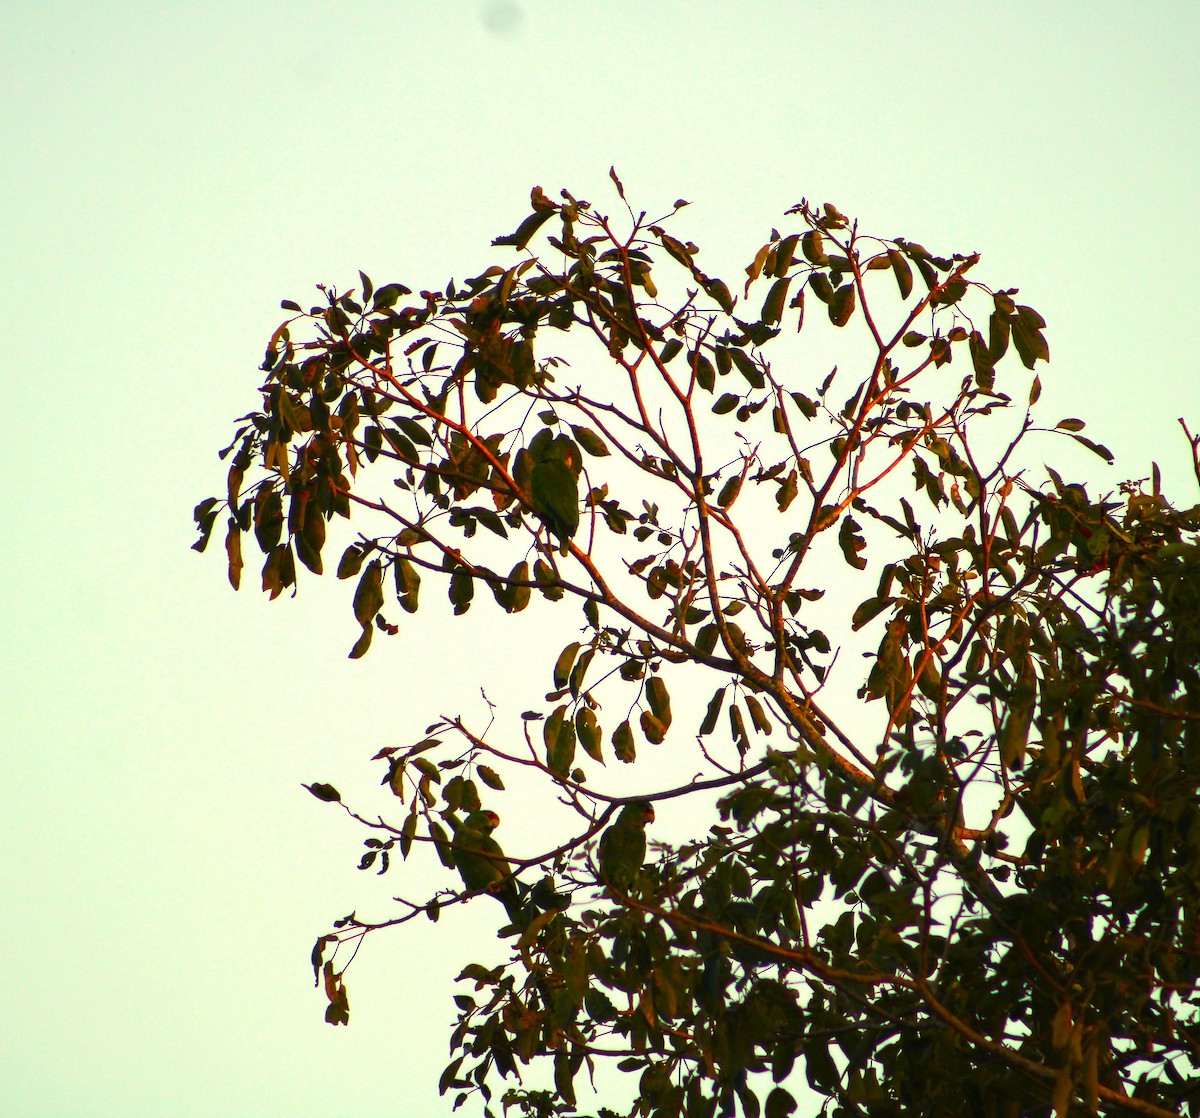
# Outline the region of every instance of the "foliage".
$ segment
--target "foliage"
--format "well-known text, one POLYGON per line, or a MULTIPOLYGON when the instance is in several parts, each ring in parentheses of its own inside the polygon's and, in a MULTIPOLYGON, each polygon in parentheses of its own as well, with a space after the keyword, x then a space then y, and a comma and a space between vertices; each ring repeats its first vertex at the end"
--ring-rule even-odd
MULTIPOLYGON (((355 658, 441 589, 457 616, 490 597, 508 615, 540 607, 571 639, 545 670, 553 690, 523 718, 524 751, 457 718, 439 720, 417 744, 376 754, 404 817, 393 824, 341 806, 370 829, 360 869, 433 847, 444 866, 444 887, 380 922, 344 918, 314 949, 334 1024, 348 1020, 342 948, 377 930, 493 892, 506 906, 486 906, 515 940, 507 963, 465 966, 444 1092, 525 1113, 574 1114, 578 1076, 608 1063, 637 1078, 635 1114, 788 1116, 806 1082, 831 1114, 1018 1115, 1087 1111, 1200 1114, 1196 979, 1200 974, 1200 507, 1175 510, 1154 474, 1101 499, 1038 462, 1052 434, 1111 459, 1074 418, 1036 424, 1045 323, 1034 309, 974 278, 978 255, 935 255, 911 240, 869 237, 832 205, 799 204, 754 256, 740 294, 699 267, 697 246, 668 231, 684 201, 656 221, 627 207, 620 224, 564 191, 559 202, 534 189, 531 214, 497 243, 520 258, 438 292, 362 283, 291 314, 267 346, 262 410, 243 418, 232 445, 226 497, 196 506, 200 550, 223 516, 230 581, 239 585, 245 536, 263 552, 262 589, 274 598, 325 567, 327 525, 351 516, 360 533, 341 553, 336 576, 354 582, 355 658), (538 778, 559 831, 518 859, 490 837, 513 775, 538 778), (718 815, 699 837, 661 842, 690 800, 718 815), (521 1088, 522 1068, 546 1058, 555 1090, 521 1088), (846 358, 813 372, 824 345, 846 358)), ((317 798, 341 803, 336 788, 314 783, 317 798)))

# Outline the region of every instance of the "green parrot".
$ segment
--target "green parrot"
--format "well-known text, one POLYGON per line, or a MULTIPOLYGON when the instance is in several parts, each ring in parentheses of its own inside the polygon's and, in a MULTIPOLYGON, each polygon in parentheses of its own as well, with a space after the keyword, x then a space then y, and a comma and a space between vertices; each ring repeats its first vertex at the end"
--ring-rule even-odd
POLYGON ((511 867, 498 843, 491 835, 500 821, 496 812, 489 810, 471 812, 462 825, 453 828, 454 860, 467 891, 471 893, 488 893, 503 904, 512 922, 520 928, 525 926, 525 912, 511 867))
POLYGON ((553 440, 533 466, 530 475, 530 491, 534 512, 561 544, 563 554, 567 554, 568 542, 578 529, 580 518, 578 483, 575 468, 579 461, 578 451, 571 439, 561 436, 553 440))
POLYGON ((600 877, 605 883, 627 893, 637 880, 646 856, 646 824, 655 820, 654 806, 648 801, 640 800, 624 805, 614 823, 601 837, 598 850, 600 877))

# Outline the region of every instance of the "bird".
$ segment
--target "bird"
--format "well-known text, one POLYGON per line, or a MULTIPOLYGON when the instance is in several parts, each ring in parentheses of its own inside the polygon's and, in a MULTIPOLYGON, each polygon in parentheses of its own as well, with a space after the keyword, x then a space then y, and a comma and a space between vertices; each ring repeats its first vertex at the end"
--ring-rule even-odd
POLYGON ((491 810, 477 810, 468 815, 464 823, 453 827, 453 853, 455 865, 469 893, 488 893, 503 904, 510 919, 517 927, 523 928, 526 922, 524 908, 511 866, 498 843, 491 835, 500 822, 499 814, 491 810))
POLYGON ((628 892, 636 881, 646 856, 646 825, 655 819, 653 803, 645 800, 638 800, 624 805, 612 826, 601 837, 598 849, 599 874, 603 882, 623 892, 628 892))
POLYGON ((578 453, 571 439, 561 436, 552 441, 532 467, 530 478, 530 492, 533 511, 559 541, 565 556, 569 541, 578 529, 580 519, 578 483, 575 468, 578 462, 578 453))

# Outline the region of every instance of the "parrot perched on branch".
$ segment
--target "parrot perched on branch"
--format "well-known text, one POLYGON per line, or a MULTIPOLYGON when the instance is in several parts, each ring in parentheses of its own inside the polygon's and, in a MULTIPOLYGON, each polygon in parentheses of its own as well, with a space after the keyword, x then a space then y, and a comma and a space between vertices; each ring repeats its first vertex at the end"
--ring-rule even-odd
POLYGON ((533 510, 552 535, 556 536, 565 555, 570 540, 578 529, 580 518, 578 472, 581 466, 580 452, 571 439, 560 435, 543 448, 533 465, 530 476, 530 491, 533 510))
POLYGON ((510 919, 517 927, 524 928, 526 922, 524 909, 511 867, 498 843, 491 834, 501 820, 496 812, 489 810, 471 812, 462 825, 453 828, 453 854, 455 865, 469 893, 488 893, 503 904, 510 919))
POLYGON ((605 883, 627 893, 635 883, 645 860, 647 846, 645 828, 655 817, 653 805, 649 801, 638 800, 624 806, 613 824, 601 837, 598 850, 600 877, 605 883))

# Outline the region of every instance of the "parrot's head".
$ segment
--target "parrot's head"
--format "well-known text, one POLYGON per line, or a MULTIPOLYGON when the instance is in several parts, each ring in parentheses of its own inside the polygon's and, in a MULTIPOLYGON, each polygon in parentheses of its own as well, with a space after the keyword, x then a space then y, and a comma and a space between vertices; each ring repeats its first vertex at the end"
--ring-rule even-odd
POLYGON ((649 801, 638 801, 629 804, 623 811, 643 825, 655 822, 655 812, 653 804, 649 801))
POLYGON ((489 833, 495 829, 500 823, 500 817, 495 811, 487 809, 473 812, 466 818, 466 826, 471 829, 489 833))

